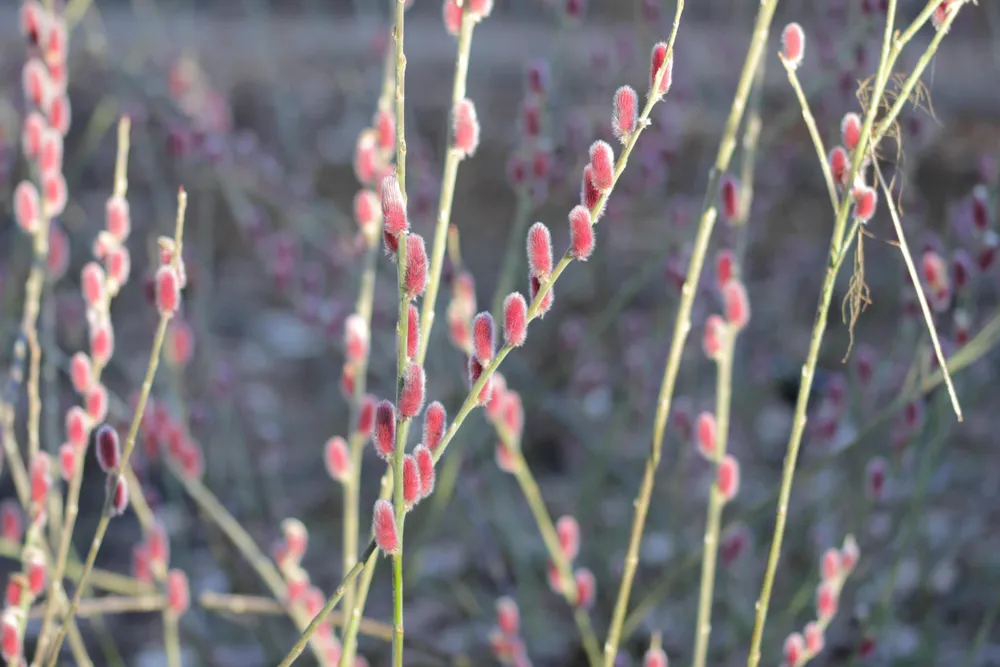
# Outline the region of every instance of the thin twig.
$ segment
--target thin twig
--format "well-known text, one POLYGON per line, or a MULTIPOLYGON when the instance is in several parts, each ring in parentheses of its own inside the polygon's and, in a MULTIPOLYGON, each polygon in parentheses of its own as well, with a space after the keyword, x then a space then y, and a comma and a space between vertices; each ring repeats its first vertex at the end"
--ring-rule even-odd
POLYGON ((825 148, 807 99, 796 73, 796 67, 787 60, 780 52, 779 57, 786 71, 789 81, 798 100, 804 121, 811 137, 825 181, 833 210, 837 210, 839 203, 837 196, 837 190, 825 148))

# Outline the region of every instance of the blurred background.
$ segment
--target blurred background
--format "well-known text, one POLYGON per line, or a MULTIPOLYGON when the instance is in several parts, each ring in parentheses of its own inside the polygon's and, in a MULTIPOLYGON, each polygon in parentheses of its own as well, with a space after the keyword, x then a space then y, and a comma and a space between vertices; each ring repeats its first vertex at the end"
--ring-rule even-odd
MULTIPOLYGON (((377 108, 390 23, 389 4, 380 0, 68 1, 64 11, 72 27, 68 78, 73 121, 64 147, 69 204, 57 222, 69 240, 68 270, 52 275, 40 322, 46 351, 42 448, 59 449, 64 411, 77 400, 64 373, 69 355, 86 347, 87 326, 78 284, 112 189, 118 116, 133 119, 128 194, 132 215, 132 279, 111 308, 118 346, 104 379, 122 408, 140 384, 157 315, 145 296, 155 236, 172 233, 178 185, 189 192, 185 250, 190 282, 153 393, 204 452, 204 483, 269 555, 286 517, 299 518, 311 531, 303 566, 328 595, 341 580, 342 490, 321 464, 326 439, 349 431, 349 405, 341 389, 344 319, 355 307, 364 250, 353 215, 355 143, 377 108)), ((847 583, 819 665, 1000 665, 1000 463, 996 447, 996 355, 993 334, 954 380, 967 419, 957 424, 944 391, 920 391, 935 364, 889 217, 882 206, 863 241, 863 267, 872 302, 856 323, 853 350, 839 312, 851 272, 843 269, 824 346, 764 643, 764 664, 779 664, 783 639, 812 618, 820 555, 854 533, 862 561, 847 583)), ((572 513, 582 526, 580 564, 597 578, 593 623, 603 638, 614 603, 679 294, 705 190, 759 6, 748 0, 689 0, 677 36, 673 87, 643 135, 597 229, 597 250, 589 262, 572 264, 556 287, 556 305, 501 367, 508 386, 522 394, 526 420, 522 448, 553 518, 572 513)), ((744 665, 773 524, 776 495, 801 365, 807 350, 833 219, 817 159, 778 54, 780 27, 797 20, 809 35, 800 77, 827 148, 837 143, 841 116, 860 108, 858 92, 877 66, 884 15, 877 0, 792 0, 780 4, 748 115, 761 121, 756 150, 748 154, 742 127, 730 173, 754 187, 745 226, 718 221, 708 259, 724 248, 738 252, 754 315, 737 346, 729 448, 742 462, 742 489, 726 508, 713 622, 711 665, 744 665)), ((675 9, 672 0, 588 0, 570 17, 563 0, 506 0, 474 30, 468 84, 483 129, 479 150, 459 167, 452 217, 463 267, 473 274, 479 309, 491 309, 507 252, 515 259, 515 289, 527 291, 522 247, 527 223, 546 221, 561 254, 591 141, 611 141, 611 95, 621 84, 647 90, 650 48, 669 35, 675 9), (524 137, 525 71, 548 68, 542 138, 524 137), (521 189, 510 183, 513 166, 542 160, 546 168, 521 189)), ((440 465, 441 487, 406 523, 406 632, 418 642, 406 664, 495 664, 488 639, 497 596, 510 595, 521 605, 523 639, 535 666, 586 664, 570 611, 546 583, 547 554, 517 483, 494 463, 497 434, 478 411, 468 419, 440 465)), ((964 9, 923 77, 929 96, 901 116, 898 137, 882 146, 912 253, 931 251, 970 275, 934 313, 947 355, 996 322, 999 270, 994 260, 1000 146, 1000 6, 987 0, 964 9)), ((677 665, 690 660, 710 469, 691 444, 690 426, 697 414, 714 407, 715 371, 699 346, 704 318, 720 308, 711 261, 703 276, 642 548, 622 664, 637 664, 655 632, 677 665)), ((406 18, 408 194, 412 228, 432 239, 447 135, 456 43, 443 26, 441 0, 415 0, 406 18)), ((141 442, 134 461, 146 498, 171 535, 171 564, 189 574, 194 599, 204 592, 268 595, 259 578, 152 451, 141 442)), ((22 309, 31 244, 10 216, 12 188, 27 174, 20 146, 24 47, 13 2, 0 13, 0 357, 5 376, 22 309)), ((298 635, 285 616, 219 613, 195 605, 180 621, 185 665, 272 665, 298 635)), ((165 665, 158 615, 109 615, 101 628, 80 621, 97 664, 165 665)), ((455 412, 467 393, 464 354, 449 341, 446 311, 457 266, 447 261, 427 363, 428 395, 455 412)), ((378 253, 368 388, 379 399, 395 394, 395 265, 378 253)), ((128 574, 141 531, 132 512, 112 523, 97 566, 128 574)), ((104 501, 103 478, 86 474, 75 546, 85 552, 104 501)), ((362 541, 385 464, 367 451, 361 490, 362 541)), ((381 560, 365 614, 382 622, 391 619, 391 577, 381 560)), ((928 24, 902 55, 900 73, 908 73, 934 34, 928 24)), ((389 643, 363 637, 360 650, 373 665, 388 664, 389 643)), ((897 24, 908 25, 924 4, 901 0, 897 24)), ((27 411, 23 396, 16 404, 19 430, 27 411)), ((7 474, 0 495, 15 497, 7 474)))

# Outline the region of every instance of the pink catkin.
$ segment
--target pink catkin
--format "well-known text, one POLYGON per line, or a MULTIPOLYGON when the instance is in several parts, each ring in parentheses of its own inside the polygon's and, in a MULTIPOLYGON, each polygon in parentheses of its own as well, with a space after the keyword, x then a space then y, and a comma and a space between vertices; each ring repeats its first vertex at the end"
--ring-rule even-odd
MULTIPOLYGON (((554 288, 550 285, 548 290, 540 302, 536 311, 536 316, 541 319, 552 307, 554 300, 554 288)), ((533 303, 541 288, 541 283, 538 277, 531 276, 529 282, 529 295, 533 303)))
POLYGON ((569 215, 571 248, 571 253, 574 258, 581 261, 586 261, 592 253, 595 245, 594 233, 589 211, 584 205, 578 205, 571 210, 569 215))
POLYGON ((476 315, 473 321, 473 349, 476 357, 480 364, 484 366, 489 364, 493 357, 495 344, 495 339, 494 322, 492 317, 489 312, 484 311, 476 315))
POLYGON ((168 572, 166 587, 167 594, 168 608, 172 614, 179 616, 185 613, 188 609, 190 605, 190 589, 188 579, 184 571, 173 569, 168 572))
POLYGON ((740 186, 738 180, 733 176, 729 174, 725 174, 722 178, 720 189, 720 194, 722 214, 726 221, 731 223, 735 221, 739 214, 740 186))
POLYGON ((120 516, 124 513, 128 506, 129 499, 127 483, 123 475, 111 474, 107 479, 106 491, 111 501, 109 508, 109 517, 114 518, 120 516))
POLYGON ((43 196, 48 213, 52 216, 56 216, 60 215, 64 212, 67 201, 68 193, 66 181, 62 173, 57 172, 53 173, 42 174, 41 184, 43 196))
POLYGON ((614 134, 623 144, 627 142, 634 132, 637 125, 638 98, 635 90, 629 86, 622 86, 616 92, 613 99, 612 128, 614 134))
POLYGON ((716 283, 721 291, 726 284, 735 277, 736 263, 732 250, 724 249, 719 252, 716 258, 716 283))
MULTIPOLYGON (((470 385, 475 385, 479 380, 484 370, 483 365, 479 363, 475 356, 470 356, 468 365, 470 385)), ((488 404, 492 396, 492 392, 493 388, 492 383, 492 376, 487 378, 477 397, 477 404, 483 406, 488 404)))
POLYGON ((643 659, 643 667, 668 667, 668 661, 666 653, 664 652, 662 648, 650 648, 645 655, 643 659))
POLYGON ((359 314, 351 314, 345 319, 344 326, 344 333, 345 355, 348 361, 354 363, 358 363, 363 361, 368 357, 370 335, 368 326, 364 319, 359 314))
POLYGON ((860 141, 862 126, 862 122, 860 117, 857 113, 849 112, 842 117, 841 126, 841 132, 842 142, 848 151, 853 151, 860 141))
POLYGON ((518 606, 514 600, 506 595, 497 599, 495 606, 497 618, 497 624, 500 630, 506 637, 510 638, 519 636, 520 615, 518 606))
POLYGON ((84 300, 89 308, 95 308, 102 309, 107 299, 106 288, 106 276, 104 271, 98 263, 94 262, 88 262, 83 268, 81 272, 81 290, 84 300))
POLYGON ((385 153, 390 154, 395 150, 396 138, 396 129, 395 120, 392 113, 386 110, 380 110, 376 112, 373 123, 376 133, 378 147, 385 153))
POLYGON ((847 535, 841 548, 841 561, 843 570, 845 574, 851 572, 857 564, 860 557, 860 552, 856 541, 853 535, 847 535))
POLYGON ((421 497, 425 498, 431 495, 435 486, 436 476, 433 455, 430 449, 426 446, 422 444, 416 447, 413 452, 413 457, 416 462, 420 480, 421 497))
POLYGON ((423 367, 419 364, 411 361, 404 372, 399 401, 399 413, 404 418, 409 419, 418 415, 423 406, 425 394, 425 375, 423 367))
POLYGON ((594 183, 599 190, 604 191, 608 190, 612 187, 614 180, 614 155, 613 150, 610 145, 603 141, 596 141, 591 146, 589 151, 591 160, 590 162, 593 172, 593 179, 594 183))
POLYGON ((804 629, 805 646, 808 652, 814 655, 822 650, 825 645, 824 629, 816 622, 814 621, 807 624, 804 629))
POLYGON ((848 152, 844 147, 838 145, 831 149, 828 158, 832 176, 835 184, 842 186, 846 186, 849 175, 850 166, 848 152))
POLYGON ((411 303, 408 308, 407 325, 407 356, 412 359, 416 357, 420 344, 420 333, 419 310, 415 305, 411 303))
POLYGON ((103 384, 95 383, 87 392, 85 396, 85 404, 88 417, 95 423, 101 422, 107 417, 108 407, 108 393, 103 384))
POLYGON ((805 35, 801 26, 797 23, 788 23, 782 33, 782 55, 791 67, 794 69, 798 68, 802 61, 804 56, 805 44, 805 35))
POLYGON ((531 277, 542 278, 546 277, 551 273, 553 264, 551 236, 547 227, 541 222, 535 222, 528 231, 527 240, 527 255, 531 277))
POLYGON ((105 208, 105 227, 117 241, 123 242, 128 238, 131 228, 130 210, 128 201, 123 197, 118 195, 114 195, 107 200, 105 208))
POLYGON ((87 354, 81 351, 74 354, 70 362, 70 378, 75 391, 80 394, 84 394, 90 387, 93 382, 93 371, 91 362, 87 354))
POLYGON ((712 314, 706 319, 703 340, 703 349, 708 359, 719 360, 723 347, 724 342, 724 336, 728 334, 726 324, 722 317, 716 314, 712 314))
POLYGON ((407 218, 406 205, 400 186, 394 172, 385 176, 381 184, 381 202, 384 232, 395 237, 405 233, 409 228, 409 223, 407 218))
POLYGON ((58 452, 61 475, 63 480, 68 481, 74 476, 77 468, 78 454, 78 450, 68 442, 61 445, 58 452))
POLYGON ((439 401, 433 401, 427 408, 424 415, 423 438, 423 443, 432 453, 436 450, 442 439, 446 428, 447 416, 444 406, 439 401))
POLYGON ((650 80, 650 89, 653 90, 658 73, 662 70, 664 70, 657 93, 662 95, 668 92, 672 83, 673 53, 667 59, 667 45, 664 41, 654 45, 651 55, 650 80))
POLYGON ((569 515, 564 515, 557 520, 556 529, 562 551, 567 560, 571 562, 576 558, 579 552, 580 542, 580 532, 579 525, 576 519, 569 515))
POLYGON ((101 468, 105 472, 109 472, 117 469, 121 461, 121 452, 119 436, 117 432, 112 426, 105 424, 98 429, 95 435, 95 440, 96 444, 95 451, 98 462, 101 468))
MULTIPOLYGON (((24 118, 22 132, 22 142, 25 155, 28 159, 33 159, 40 156, 43 140, 43 136, 47 126, 45 119, 38 111, 31 111, 24 118)), ((61 156, 61 141, 60 143, 60 158, 61 156)), ((44 166, 39 166, 44 170, 44 166)))
POLYGON ((18 224, 25 232, 32 233, 37 227, 41 213, 40 201, 38 192, 34 185, 28 181, 22 181, 15 190, 14 197, 15 218, 18 224))
POLYGON ((63 137, 56 131, 44 125, 45 120, 42 120, 43 125, 38 137, 38 167, 42 174, 54 174, 60 172, 63 166, 63 152, 64 148, 63 137))
POLYGON ((795 667, 805 652, 805 642, 801 633, 793 633, 786 638, 783 649, 785 664, 791 667, 795 667))
POLYGON ((377 195, 373 191, 366 189, 362 189, 357 192, 353 201, 353 212, 355 221, 362 232, 367 233, 378 220, 381 214, 380 206, 377 195))
POLYGON ((173 316, 180 307, 180 279, 177 272, 173 266, 167 265, 159 267, 155 277, 155 293, 157 308, 162 316, 173 316))
POLYGON ((707 459, 712 460, 716 460, 717 429, 715 417, 712 413, 706 412, 701 412, 698 417, 695 430, 696 438, 696 442, 699 453, 707 459))
POLYGON ((857 185, 852 191, 852 197, 854 204, 854 216, 863 223, 867 223, 873 216, 877 207, 878 196, 875 189, 866 185, 857 185))
POLYGON ((504 335, 506 344, 513 347, 520 347, 526 341, 527 321, 527 304, 523 296, 517 291, 507 296, 503 304, 504 318, 504 335))
POLYGON ((817 617, 823 621, 829 621, 836 613, 838 605, 838 599, 836 590, 832 582, 826 581, 820 584, 817 588, 816 597, 816 603, 817 617))
POLYGON ((375 504, 373 512, 373 525, 372 530, 378 547, 387 555, 396 553, 399 547, 398 534, 396 520, 392 504, 387 499, 379 499, 375 504))
POLYGON ((750 320, 750 304, 746 289, 742 282, 735 280, 731 280, 723 287, 723 299, 725 307, 725 316, 728 323, 736 330, 744 328, 750 320))
POLYGON ((825 581, 829 581, 834 580, 840 576, 842 571, 842 564, 839 549, 831 548, 825 551, 820 564, 821 577, 825 581))
POLYGON ((375 420, 376 404, 376 398, 369 394, 362 397, 358 410, 358 415, 356 427, 356 432, 364 436, 365 440, 371 436, 375 420))
POLYGON ((602 202, 602 193, 595 180, 594 169, 592 165, 588 164, 584 170, 581 185, 581 204, 594 214, 593 216, 595 221, 602 217, 604 209, 602 202), (601 207, 595 212, 599 205, 601 207))
POLYGON ((478 147, 480 136, 480 127, 474 104, 470 99, 463 99, 456 103, 452 112, 454 149, 464 158, 473 155, 478 147))
POLYGON ((423 237, 416 234, 408 234, 406 240, 407 246, 406 267, 404 281, 405 288, 408 296, 412 299, 423 294, 428 281, 428 260, 423 237))
POLYGON ((725 501, 730 501, 737 495, 740 485, 740 471, 738 461, 731 455, 726 455, 719 464, 717 474, 717 482, 719 491, 725 501))
POLYGON ((596 580, 592 572, 586 568, 579 568, 574 574, 575 585, 577 590, 577 597, 575 603, 576 608, 588 609, 592 607, 596 596, 596 580))
POLYGON ((419 471, 415 458, 411 455, 407 455, 404 459, 403 464, 403 496, 408 508, 416 504, 421 500, 421 483, 419 471))
POLYGON ((67 412, 65 416, 67 440, 71 444, 79 449, 86 448, 90 425, 89 417, 81 406, 72 406, 67 412))
POLYGON ((448 33, 453 36, 458 35, 461 26, 463 10, 456 0, 445 0, 443 7, 443 22, 448 33))
POLYGON ((373 439, 376 450, 382 458, 387 459, 394 454, 396 446, 395 440, 396 434, 396 419, 395 408, 389 400, 383 400, 378 405, 375 412, 373 439))
POLYGON ((343 481, 349 478, 350 474, 350 457, 347 442, 342 436, 334 436, 327 441, 324 452, 324 461, 328 472, 332 478, 339 481, 343 481))

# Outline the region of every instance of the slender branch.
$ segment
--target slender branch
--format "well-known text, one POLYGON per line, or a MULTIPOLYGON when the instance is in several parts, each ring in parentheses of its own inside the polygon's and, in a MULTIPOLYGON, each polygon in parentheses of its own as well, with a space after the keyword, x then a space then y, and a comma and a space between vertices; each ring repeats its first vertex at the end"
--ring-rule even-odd
POLYGON ((795 67, 782 55, 778 55, 786 71, 790 83, 799 103, 804 121, 810 134, 825 181, 833 210, 837 210, 839 204, 835 182, 821 136, 818 131, 815 120, 809 106, 808 101, 799 81, 795 67))

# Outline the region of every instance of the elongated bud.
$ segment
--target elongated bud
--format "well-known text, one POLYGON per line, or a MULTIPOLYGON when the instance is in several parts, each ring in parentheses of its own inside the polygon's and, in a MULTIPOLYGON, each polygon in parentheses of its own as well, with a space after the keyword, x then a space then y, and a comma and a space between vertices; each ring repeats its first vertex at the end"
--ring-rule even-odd
POLYGON ((738 461, 731 455, 727 454, 719 464, 717 474, 717 482, 719 491, 725 501, 729 501, 733 499, 738 492, 740 484, 740 470, 738 461))
MULTIPOLYGON (((548 290, 542 299, 536 311, 536 316, 540 319, 544 318, 545 314, 551 309, 554 301, 554 287, 550 285, 548 290)), ((541 283, 538 277, 532 276, 529 281, 529 295, 533 303, 538 293, 541 289, 541 283)))
MULTIPOLYGON (((37 111, 32 110, 26 115, 23 122, 22 135, 22 143, 25 155, 29 160, 39 157, 42 148, 43 138, 47 125, 43 116, 37 111)), ((52 163, 47 160, 39 159, 41 170, 46 171, 45 167, 52 168, 52 163)), ((60 168, 61 166, 61 150, 62 146, 60 141, 60 168)))
POLYGON ((724 217, 727 222, 732 223, 736 221, 739 215, 740 189, 738 180, 733 176, 729 174, 724 174, 720 187, 721 210, 724 217))
POLYGON ((190 608, 190 589, 187 575, 182 571, 177 569, 173 569, 168 572, 166 586, 168 608, 171 613, 176 616, 182 615, 190 608))
POLYGON ((118 246, 110 249, 107 256, 106 263, 110 285, 112 295, 116 295, 121 287, 127 282, 130 274, 131 264, 130 255, 128 249, 124 246, 118 246))
POLYGON ((377 135, 374 129, 368 128, 359 134, 355 147, 353 165, 356 177, 360 183, 367 185, 375 182, 379 160, 377 146, 377 135))
POLYGON ((595 245, 594 233, 589 210, 581 204, 572 209, 569 215, 571 248, 571 253, 574 258, 581 261, 586 261, 592 253, 595 245))
POLYGON ((408 508, 411 508, 421 500, 421 483, 419 471, 415 458, 411 455, 407 455, 404 459, 403 464, 403 496, 408 508))
POLYGON ((79 449, 86 448, 91 423, 86 413, 81 406, 72 406, 66 413, 65 421, 67 440, 70 444, 79 449))
POLYGON ((375 504, 373 512, 373 525, 372 530, 377 544, 384 554, 389 555, 396 553, 399 547, 397 524, 392 504, 387 499, 379 499, 375 504))
POLYGON ((825 551, 821 560, 820 567, 821 576, 824 581, 829 581, 836 580, 842 574, 842 561, 840 551, 835 548, 830 548, 825 551))
POLYGON ((386 109, 377 111, 373 120, 373 124, 375 128, 378 146, 380 150, 389 155, 394 152, 396 143, 396 132, 395 119, 392 113, 386 109))
POLYGON ((668 667, 668 659, 666 654, 662 648, 651 648, 646 653, 643 660, 643 667, 668 667))
POLYGON ((375 235, 371 232, 379 219, 381 212, 378 197, 373 191, 366 189, 362 189, 357 192, 353 201, 353 212, 355 221, 364 235, 366 239, 373 239, 375 235))
POLYGON ((430 496, 434 489, 436 477, 433 455, 430 449, 426 446, 422 444, 416 447, 413 452, 413 457, 416 462, 420 480, 420 489, 422 499, 430 496))
POLYGON ((85 396, 85 402, 87 415, 93 423, 100 423, 106 418, 108 411, 108 395, 107 390, 102 383, 96 383, 87 392, 85 396))
POLYGON ((466 0, 468 6, 467 9, 474 21, 478 22, 487 17, 492 11, 494 2, 491 0, 466 0))
POLYGON ((877 191, 873 188, 866 185, 857 185, 852 191, 852 197, 854 204, 854 216, 863 223, 867 223, 873 216, 876 210, 878 198, 877 191))
POLYGON ((828 622, 836 613, 838 605, 838 595, 833 583, 829 581, 824 581, 817 586, 816 599, 816 604, 817 618, 824 622, 828 622))
POLYGON ((169 317, 175 315, 180 306, 180 279, 173 266, 165 265, 158 268, 155 278, 155 295, 157 308, 161 315, 169 317))
POLYGON ((504 316, 504 335, 506 344, 515 347, 520 347, 526 341, 527 319, 527 304, 523 296, 516 291, 507 296, 503 304, 504 316))
POLYGON ((480 137, 480 127, 474 104, 471 100, 466 98, 457 102, 452 110, 453 122, 454 149, 464 158, 474 154, 479 143, 480 137))
POLYGON ((703 348, 705 353, 708 358, 717 361, 720 357, 725 342, 724 338, 727 334, 727 326, 722 317, 716 314, 712 314, 706 319, 703 342, 703 348))
POLYGON ((574 572, 574 577, 577 594, 575 602, 575 607, 583 609, 590 609, 593 605, 596 595, 596 580, 592 572, 586 568, 580 568, 574 572))
POLYGON ((76 472, 78 461, 78 449, 68 442, 61 445, 58 452, 61 476, 63 480, 68 481, 72 479, 76 472))
MULTIPOLYGON (((470 356, 468 364, 470 385, 473 386, 479 381, 484 369, 483 365, 479 363, 475 356, 470 356)), ((477 397, 477 404, 481 406, 488 404, 492 396, 492 375, 486 379, 486 380, 477 397)))
POLYGON ((409 226, 406 209, 406 203, 403 197, 401 187, 394 172, 385 176, 381 184, 381 201, 384 231, 388 234, 396 237, 408 231, 409 226))
POLYGON ((374 425, 376 409, 376 400, 374 396, 367 394, 361 400, 358 410, 358 416, 356 428, 356 432, 364 436, 366 441, 371 436, 374 425))
POLYGON ((151 564, 156 568, 165 569, 169 561, 170 555, 170 544, 168 535, 166 530, 162 523, 156 522, 152 527, 149 532, 146 544, 149 559, 151 564))
POLYGON ((667 94, 672 82, 673 54, 667 55, 667 45, 664 41, 654 45, 651 55, 650 82, 650 89, 653 90, 656 80, 658 74, 663 71, 659 86, 656 92, 661 95, 667 94))
POLYGON ((417 234, 409 234, 406 239, 407 245, 406 268, 404 282, 407 295, 411 299, 424 293, 428 280, 428 260, 423 237, 417 234))
POLYGON ((107 231, 119 242, 123 242, 128 238, 131 228, 131 223, 129 203, 124 197, 118 195, 114 195, 106 201, 105 216, 105 226, 107 231))
POLYGON ((628 142, 636 128, 637 122, 638 99, 636 91, 631 86, 622 86, 616 92, 613 99, 612 128, 614 135, 624 144, 628 142))
POLYGON ((805 36, 802 27, 797 23, 788 23, 782 33, 782 55, 792 69, 797 69, 803 60, 805 45, 805 36))
POLYGON ((431 452, 435 452, 443 437, 446 427, 447 415, 444 406, 438 401, 434 401, 427 408, 424 415, 423 436, 423 443, 431 452))
POLYGON ((858 114, 853 112, 849 112, 842 117, 841 126, 841 132, 842 142, 848 151, 853 151, 860 141, 862 126, 862 121, 858 114))
POLYGON ((495 342, 494 323, 493 319, 489 312, 483 311, 476 316, 473 321, 473 348, 476 357, 482 365, 487 365, 493 358, 495 342))
POLYGON ((603 141, 598 140, 591 145, 589 153, 591 159, 590 164, 593 170, 593 181, 597 188, 602 191, 608 190, 612 187, 614 179, 614 155, 613 150, 610 145, 603 141))
POLYGON ((41 214, 41 209, 38 191, 30 181, 22 181, 15 190, 14 197, 15 218, 21 229, 28 233, 32 233, 37 229, 41 214))
POLYGON ((51 472, 51 460, 49 456, 46 452, 42 451, 37 453, 32 457, 29 468, 29 476, 32 505, 44 510, 44 504, 52 483, 51 472))
POLYGON ((49 172, 42 175, 41 181, 43 198, 45 203, 46 210, 50 216, 59 216, 64 212, 67 201, 68 193, 67 185, 64 175, 60 172, 49 172))
POLYGON ((345 351, 347 360, 354 363, 358 363, 364 361, 368 356, 370 336, 369 328, 364 318, 355 313, 348 316, 345 320, 344 326, 345 332, 345 351))
POLYGON ((746 289, 742 282, 736 280, 732 280, 727 283, 723 289, 723 298, 725 306, 725 313, 726 319, 731 326, 737 331, 745 327, 748 323, 750 319, 750 306, 746 289))
POLYGON ((547 227, 541 222, 535 222, 528 231, 527 240, 527 253, 530 275, 537 278, 547 277, 552 272, 553 264, 551 236, 547 227))
POLYGON ((113 473, 107 477, 106 493, 111 500, 109 511, 109 517, 114 518, 120 516, 124 513, 128 506, 129 499, 127 483, 124 476, 113 473))
POLYGON ((350 457, 347 442, 342 436, 334 436, 327 441, 324 452, 324 461, 328 472, 333 479, 342 482, 350 477, 351 472, 350 457))
POLYGON ((382 458, 387 459, 392 456, 395 450, 396 426, 395 406, 389 400, 383 400, 378 405, 375 412, 374 435, 373 440, 377 451, 382 458))
POLYGON ((87 263, 83 268, 81 272, 81 290, 84 300, 89 308, 103 309, 105 305, 107 297, 106 290, 106 276, 104 271, 98 263, 93 261, 87 263))
POLYGON ((23 652, 23 636, 22 627, 23 611, 18 607, 6 607, 0 617, 0 653, 8 664, 16 664, 23 652))
POLYGON ((23 535, 23 520, 20 505, 15 501, 9 499, 0 503, 0 537, 11 542, 21 542, 23 535))
POLYGON ((716 281, 717 285, 720 290, 731 280, 735 277, 736 267, 736 262, 732 251, 726 249, 719 252, 716 259, 716 281))
POLYGON ((850 170, 849 157, 847 151, 843 146, 838 145, 831 149, 828 159, 832 177, 836 185, 845 186, 847 185, 850 170))
POLYGON ((519 633, 520 618, 518 606, 514 600, 508 596, 504 596, 497 599, 495 607, 497 618, 497 624, 501 632, 509 638, 518 637, 519 633))
POLYGON ((95 435, 96 447, 96 456, 101 469, 106 472, 117 470, 121 460, 121 452, 119 436, 116 430, 111 426, 107 424, 102 424, 98 429, 95 435))
POLYGON ((789 666, 793 666, 798 665, 805 653, 805 641, 803 637, 800 633, 793 633, 786 638, 783 649, 785 664, 789 666))
POLYGON ((580 540, 580 531, 578 522, 572 515, 564 515, 557 520, 556 529, 562 551, 568 561, 573 561, 577 556, 579 552, 580 540))
POLYGON ((450 35, 455 36, 459 33, 461 24, 463 11, 462 6, 458 4, 457 0, 445 0, 443 7, 443 20, 446 30, 450 35))
POLYGON ((33 547, 29 547, 24 550, 23 560, 26 566, 29 586, 32 596, 36 597, 44 591, 47 580, 47 576, 45 558, 43 554, 39 549, 33 547))
POLYGON ((602 198, 602 193, 597 184, 593 166, 589 163, 584 169, 581 185, 581 204, 587 208, 593 214, 593 218, 595 222, 601 218, 605 207, 601 204, 602 198))
POLYGON ((402 417, 408 419, 418 415, 423 406, 425 394, 425 375, 423 367, 418 363, 411 361, 404 372, 399 401, 399 412, 402 417))
POLYGON ((697 447, 700 454, 709 460, 716 460, 717 430, 716 421, 714 415, 709 412, 703 412, 699 414, 696 424, 696 437, 697 447))

